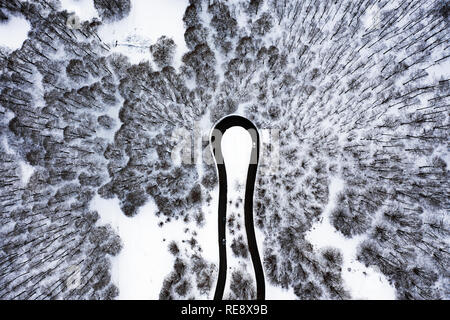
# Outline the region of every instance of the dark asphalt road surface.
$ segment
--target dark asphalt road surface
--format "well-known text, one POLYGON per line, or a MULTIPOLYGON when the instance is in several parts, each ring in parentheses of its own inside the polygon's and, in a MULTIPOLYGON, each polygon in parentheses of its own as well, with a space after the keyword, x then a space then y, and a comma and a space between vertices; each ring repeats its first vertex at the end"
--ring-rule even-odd
POLYGON ((253 196, 259 157, 259 150, 260 146, 259 139, 259 135, 257 129, 252 122, 242 116, 232 115, 224 118, 219 121, 214 128, 211 137, 211 143, 217 167, 219 179, 218 227, 219 253, 220 262, 218 279, 214 299, 217 300, 222 300, 225 286, 227 269, 226 248, 226 222, 227 200, 227 180, 226 171, 221 148, 221 142, 223 135, 227 129, 237 126, 244 128, 250 133, 252 140, 252 148, 246 183, 244 207, 244 212, 245 224, 248 246, 254 268, 257 288, 257 300, 265 300, 265 281, 260 256, 258 251, 254 227, 253 212, 253 196))

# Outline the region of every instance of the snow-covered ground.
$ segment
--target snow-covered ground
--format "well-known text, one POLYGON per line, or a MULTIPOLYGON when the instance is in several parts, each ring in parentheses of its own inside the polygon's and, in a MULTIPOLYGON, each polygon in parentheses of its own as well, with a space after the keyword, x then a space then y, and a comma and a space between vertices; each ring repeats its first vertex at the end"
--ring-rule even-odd
POLYGON ((21 172, 21 181, 23 186, 26 186, 30 178, 34 172, 35 171, 34 167, 30 165, 24 161, 20 161, 19 164, 21 172))
MULTIPOLYGON (((246 244, 244 213, 243 201, 237 209, 235 205, 238 198, 245 199, 245 193, 246 178, 251 151, 252 142, 250 134, 243 127, 232 127, 225 132, 223 136, 221 145, 223 157, 227 174, 227 219, 234 213, 236 220, 241 226, 240 232, 244 237, 246 244)), ((227 263, 227 274, 223 298, 227 298, 230 294, 230 285, 232 272, 235 270, 241 270, 252 275, 254 280, 254 270, 249 257, 246 269, 241 263, 241 259, 237 258, 233 253, 231 247, 233 237, 227 224, 226 231, 227 263)))
POLYGON ((182 237, 183 233, 184 223, 175 221, 162 227, 157 226, 159 221, 155 214, 157 209, 154 203, 150 201, 140 209, 137 215, 131 218, 124 215, 121 211, 118 199, 103 199, 98 195, 91 201, 91 209, 99 212, 100 218, 97 225, 110 224, 121 238, 124 247, 119 254, 111 259, 112 265, 112 281, 120 289, 118 299, 158 299, 164 278, 168 275, 173 266, 174 257, 169 252, 167 248, 169 243, 167 239, 176 240, 177 236, 182 237))
MULTIPOLYGON (((23 160, 18 160, 18 165, 20 169, 20 174, 21 174, 20 178, 22 186, 26 186, 30 178, 34 172, 35 171, 34 167, 30 165, 26 162, 23 160)), ((1 138, 1 143, 4 151, 9 154, 17 155, 15 151, 10 147, 6 138, 6 137, 1 138)))
POLYGON ((182 19, 185 10, 188 4, 188 0, 131 0, 131 10, 128 16, 119 21, 105 24, 100 27, 99 34, 102 39, 112 47, 112 50, 127 55, 132 63, 137 63, 144 60, 151 60, 149 48, 151 44, 155 43, 158 38, 164 35, 173 39, 177 46, 174 61, 174 66, 177 67, 181 64, 181 56, 188 50, 184 40, 184 28, 182 19))
MULTIPOLYGON (((106 22, 101 26, 98 33, 102 40, 110 46, 112 52, 118 52, 128 56, 132 63, 138 63, 142 61, 151 61, 149 46, 154 43, 160 37, 164 35, 173 39, 177 46, 174 61, 174 67, 180 67, 182 55, 188 50, 184 40, 184 28, 182 19, 186 8, 189 5, 188 0, 131 0, 131 9, 129 15, 118 21, 108 23, 106 22)), ((81 21, 88 20, 99 17, 92 0, 61 0, 62 9, 75 13, 81 21)))
POLYGON ((366 267, 361 263, 356 260, 356 253, 358 244, 363 240, 361 236, 356 236, 351 239, 346 238, 335 229, 331 224, 329 220, 329 214, 334 208, 337 194, 344 188, 344 182, 340 179, 335 177, 331 179, 329 189, 330 191, 329 204, 325 207, 321 221, 315 224, 306 236, 306 239, 311 242, 317 251, 327 247, 334 247, 340 249, 343 255, 343 268, 342 275, 346 289, 350 292, 352 299, 369 299, 374 300, 381 299, 386 300, 395 299, 395 290, 389 283, 384 275, 372 267, 366 267))
POLYGON ((63 10, 66 10, 71 13, 75 13, 81 21, 88 21, 94 18, 100 18, 96 9, 95 9, 93 0, 60 0, 61 6, 63 10))
POLYGON ((6 47, 12 50, 19 49, 27 38, 27 35, 31 28, 30 24, 24 17, 13 15, 15 16, 10 16, 6 23, 0 23, 0 46, 6 47))

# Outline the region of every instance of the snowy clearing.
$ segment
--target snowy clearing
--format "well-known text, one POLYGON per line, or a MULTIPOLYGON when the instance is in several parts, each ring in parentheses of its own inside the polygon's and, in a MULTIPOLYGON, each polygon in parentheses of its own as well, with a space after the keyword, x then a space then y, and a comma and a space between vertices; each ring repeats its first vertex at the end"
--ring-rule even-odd
POLYGON ((0 23, 0 46, 3 46, 13 50, 21 48, 23 42, 27 39, 27 35, 31 28, 30 23, 24 17, 20 16, 10 16, 6 23, 0 23))
POLYGON ((61 6, 63 10, 67 10, 70 13, 75 13, 81 21, 88 21, 94 18, 99 18, 98 13, 94 6, 93 0, 60 0, 61 6))
POLYGON ((112 51, 119 52, 128 56, 132 63, 139 63, 140 61, 151 60, 149 49, 149 45, 155 43, 158 38, 164 35, 173 39, 177 45, 174 62, 174 66, 177 67, 181 64, 181 57, 188 50, 185 44, 184 37, 184 28, 182 19, 184 11, 188 4, 188 0, 135 0, 131 2, 131 10, 129 15, 122 20, 102 25, 99 31, 99 36, 112 47, 112 51))
POLYGON ((172 267, 173 259, 167 249, 168 242, 163 239, 169 235, 172 239, 179 231, 174 223, 165 228, 158 227, 158 220, 155 214, 156 207, 152 201, 142 207, 136 216, 131 218, 124 215, 120 208, 118 199, 107 200, 96 196, 91 203, 92 210, 97 210, 100 216, 98 225, 110 224, 122 239, 123 247, 119 255, 111 258, 112 264, 112 279, 119 289, 118 299, 158 299, 164 278, 172 267))
POLYGON ((21 181, 24 186, 27 184, 30 178, 34 172, 35 171, 34 167, 23 161, 20 161, 19 164, 21 171, 22 176, 21 177, 21 181))

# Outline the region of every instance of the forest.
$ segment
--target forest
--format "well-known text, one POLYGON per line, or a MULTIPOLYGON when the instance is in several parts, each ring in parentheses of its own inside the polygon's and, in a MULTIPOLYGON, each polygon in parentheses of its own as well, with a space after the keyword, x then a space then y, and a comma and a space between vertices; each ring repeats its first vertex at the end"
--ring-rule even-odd
MULTIPOLYGON (((449 131, 450 73, 449 22, 450 2, 446 0, 249 0, 189 0, 183 19, 187 49, 179 68, 174 68, 175 41, 163 35, 148 47, 149 60, 133 65, 126 56, 112 51, 96 32, 107 21, 118 21, 130 14, 130 0, 93 0, 100 17, 71 28, 68 23, 71 13, 61 9, 59 0, 0 0, 0 24, 15 16, 24 16, 32 28, 20 49, 0 51, 0 299, 115 299, 120 289, 111 281, 110 258, 118 254, 123 246, 120 237, 108 226, 97 226, 98 213, 89 208, 95 194, 107 199, 118 198, 123 214, 132 218, 150 198, 155 202, 161 226, 179 219, 198 229, 203 228, 204 204, 210 202, 217 178, 214 165, 174 164, 170 154, 176 143, 171 137, 176 128, 192 129, 197 121, 205 119, 211 123, 238 111, 262 129, 278 129, 280 145, 280 162, 277 172, 257 176, 255 195, 255 226, 265 235, 262 256, 266 281, 284 289, 292 289, 298 299, 352 299, 342 279, 342 254, 338 248, 316 251, 305 235, 321 219, 330 199, 330 182, 333 176, 345 181, 329 218, 334 228, 347 238, 361 237, 356 259, 365 265, 376 267, 395 289, 397 299, 449 299, 449 131), (19 162, 32 166, 34 170, 27 183, 23 183, 19 162), (81 284, 74 288, 67 284, 75 269, 81 273, 81 284)), ((182 243, 168 240, 168 249, 174 257, 173 270, 169 271, 160 292, 160 299, 186 299, 213 292, 217 264, 204 258, 195 234, 182 243)), ((232 272, 230 299, 254 299, 253 276, 237 269, 232 272)), ((228 226, 234 235, 229 241, 234 255, 244 263, 251 264, 242 233, 230 215, 228 226)))

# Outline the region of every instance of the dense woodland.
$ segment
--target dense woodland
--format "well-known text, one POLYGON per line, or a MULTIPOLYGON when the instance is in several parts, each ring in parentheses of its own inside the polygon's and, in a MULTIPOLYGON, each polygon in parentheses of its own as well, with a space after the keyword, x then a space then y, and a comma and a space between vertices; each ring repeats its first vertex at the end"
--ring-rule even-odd
MULTIPOLYGON (((207 116, 213 122, 243 106, 243 114, 261 128, 280 129, 280 166, 277 174, 259 175, 255 197, 255 222, 265 236, 263 258, 267 282, 286 288, 292 288, 299 299, 351 299, 342 279, 342 253, 335 247, 317 253, 304 236, 319 219, 330 200, 330 179, 337 176, 346 183, 330 215, 333 226, 346 237, 363 236, 356 258, 368 266, 377 266, 395 288, 398 299, 449 299, 449 208, 448 149, 450 85, 449 2, 441 0, 331 0, 279 1, 269 0, 233 1, 191 0, 184 14, 185 40, 189 50, 183 57, 180 69, 173 68, 175 41, 163 36, 148 48, 149 62, 132 65, 124 55, 113 53, 96 32, 101 24, 122 19, 130 12, 130 0, 93 1, 101 19, 81 23, 80 29, 66 26, 70 13, 62 10, 58 0, 1 0, 0 5, 0 24, 17 14, 27 18, 32 28, 21 48, 14 51, 0 49, 0 299, 113 299, 119 290, 111 281, 109 257, 119 254, 122 240, 107 226, 97 226, 98 214, 88 208, 94 195, 120 199, 122 213, 132 217, 150 199, 155 200, 161 225, 181 219, 195 228, 203 228, 203 204, 209 201, 217 180, 214 166, 174 165, 170 156, 176 142, 170 139, 175 128, 192 128, 195 122, 207 116), (66 285, 73 265, 81 270, 81 284, 75 288, 66 285), (34 173, 25 185, 21 180, 20 160, 34 167, 34 173)), ((194 230, 183 243, 169 242, 168 250, 174 255, 174 267, 165 280, 160 299, 185 299, 212 292, 217 266, 204 259, 194 230)), ((252 275, 233 270, 230 299, 253 298, 252 275)), ((250 263, 241 231, 229 240, 235 255, 250 263)))

